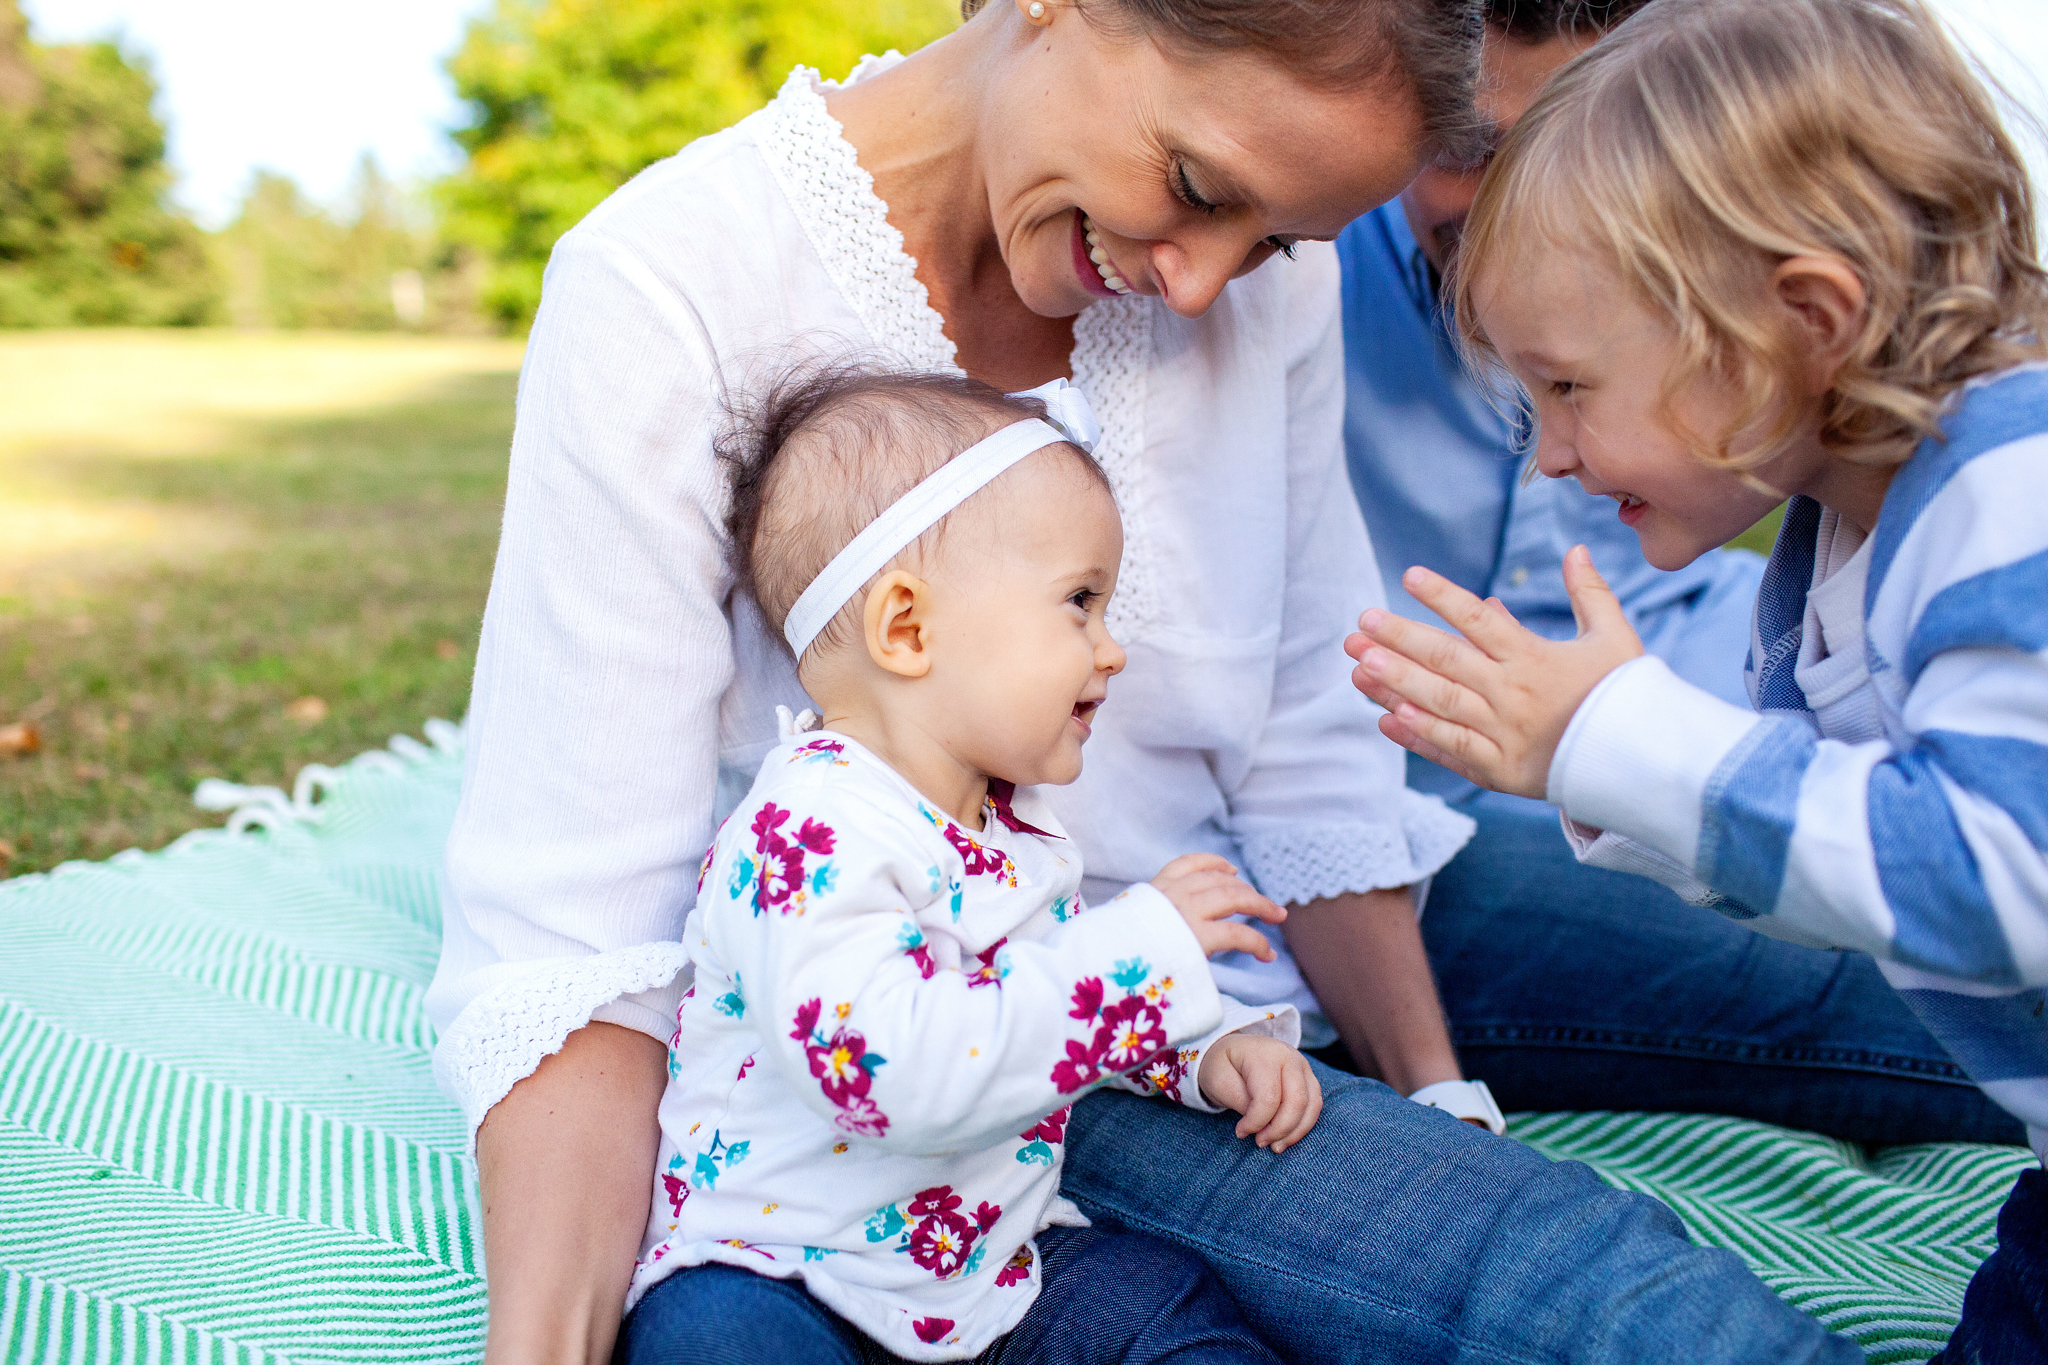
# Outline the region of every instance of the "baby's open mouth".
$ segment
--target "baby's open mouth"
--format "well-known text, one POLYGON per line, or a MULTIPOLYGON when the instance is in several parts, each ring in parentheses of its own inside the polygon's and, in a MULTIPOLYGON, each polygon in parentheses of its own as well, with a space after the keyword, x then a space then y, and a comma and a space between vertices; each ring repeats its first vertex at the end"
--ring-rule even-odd
POLYGON ((1073 718, 1086 728, 1090 726, 1093 717, 1101 703, 1097 701, 1085 701, 1076 704, 1072 711, 1073 718))

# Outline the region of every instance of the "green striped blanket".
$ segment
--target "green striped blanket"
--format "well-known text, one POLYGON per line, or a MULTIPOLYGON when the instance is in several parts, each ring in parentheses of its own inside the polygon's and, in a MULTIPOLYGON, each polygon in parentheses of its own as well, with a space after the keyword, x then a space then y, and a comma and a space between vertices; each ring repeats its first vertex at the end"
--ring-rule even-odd
MULTIPOLYGON (((196 833, 158 854, 133 853, 0 884, 0 1359, 9 1362, 315 1362, 474 1359, 480 1352, 484 1306, 477 1208, 459 1116, 434 1090, 422 998, 438 950, 435 869, 459 782, 459 733, 434 723, 431 747, 404 738, 339 770, 308 769, 294 797, 207 784, 201 802, 237 808, 227 830, 196 833)), ((2030 1158, 2020 1149, 1951 1146, 1878 1150, 1734 1120, 1679 1115, 1517 1115, 1512 1132, 1551 1156, 1587 1161, 1611 1182, 1664 1198, 1702 1241, 1733 1247, 1778 1291, 1887 1362, 1925 1360, 1947 1335, 1972 1268, 1990 1250, 1996 1205, 2030 1158)))

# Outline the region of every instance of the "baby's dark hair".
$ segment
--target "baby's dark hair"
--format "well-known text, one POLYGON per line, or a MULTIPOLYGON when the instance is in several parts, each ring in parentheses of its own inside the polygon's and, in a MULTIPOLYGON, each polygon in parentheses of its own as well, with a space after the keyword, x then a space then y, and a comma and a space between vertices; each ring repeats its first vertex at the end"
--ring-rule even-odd
MULTIPOLYGON (((733 413, 733 425, 714 446, 730 477, 731 499, 726 519, 738 587, 751 595, 777 633, 802 592, 847 544, 903 495, 966 449, 1014 422, 1046 416, 1045 404, 1034 398, 1014 396, 969 377, 937 372, 906 372, 863 361, 800 364, 786 371, 733 413)), ((850 637, 858 604, 851 603, 818 636, 819 643, 838 644, 850 637)), ((1076 445, 1060 445, 1106 491, 1109 482, 1098 464, 1076 445)), ((944 517, 904 552, 913 556, 929 551, 947 523, 944 517)))

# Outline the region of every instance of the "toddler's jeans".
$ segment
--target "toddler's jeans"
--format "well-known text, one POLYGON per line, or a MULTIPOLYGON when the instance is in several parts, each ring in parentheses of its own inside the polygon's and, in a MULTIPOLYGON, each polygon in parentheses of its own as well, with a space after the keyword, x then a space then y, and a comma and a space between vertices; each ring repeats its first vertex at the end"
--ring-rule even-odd
POLYGON ((1997 1225, 1998 1247, 1979 1269, 1968 1286, 1960 1322, 1947 1347, 1929 1365, 2035 1365, 2048 1360, 2048 1174, 2039 1168, 2024 1171, 2000 1213, 1997 1225))
MULTIPOLYGON (((1246 1326, 1228 1292, 1197 1255, 1155 1237, 1085 1228, 1051 1227, 1036 1236, 1043 1263, 1041 1292, 1018 1326, 975 1359, 978 1365, 1276 1365, 1279 1360, 1246 1326)), ((708 1264, 679 1271, 655 1286, 623 1322, 613 1365, 889 1365, 897 1359, 808 1294, 799 1280, 771 1279, 737 1267, 708 1264)))

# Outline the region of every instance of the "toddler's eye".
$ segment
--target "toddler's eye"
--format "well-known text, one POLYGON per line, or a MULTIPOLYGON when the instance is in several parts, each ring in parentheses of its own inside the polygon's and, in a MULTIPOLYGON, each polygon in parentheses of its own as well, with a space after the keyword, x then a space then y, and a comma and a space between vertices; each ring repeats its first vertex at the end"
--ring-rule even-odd
POLYGON ((1574 394, 1578 386, 1574 381, 1553 381, 1548 386, 1554 396, 1563 399, 1570 399, 1574 394))
POLYGON ((1069 604, 1074 605, 1085 613, 1101 598, 1102 594, 1092 589, 1082 589, 1073 594, 1068 600, 1069 604))

